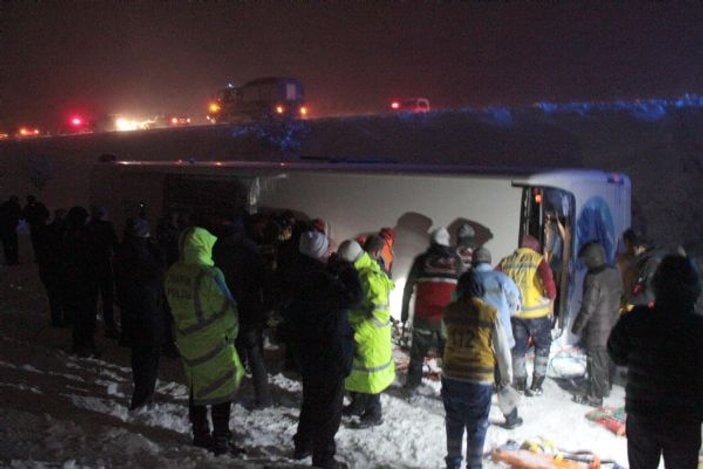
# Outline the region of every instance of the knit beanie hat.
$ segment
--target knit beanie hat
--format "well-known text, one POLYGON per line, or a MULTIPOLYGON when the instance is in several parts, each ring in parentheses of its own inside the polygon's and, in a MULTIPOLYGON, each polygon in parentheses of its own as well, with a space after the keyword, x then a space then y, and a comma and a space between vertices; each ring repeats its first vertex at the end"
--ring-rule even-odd
POLYGON ((432 242, 439 245, 444 246, 449 246, 450 242, 450 238, 449 233, 445 227, 442 227, 437 229, 432 232, 432 242))
POLYGON ((470 298, 480 298, 485 294, 485 290, 476 273, 472 268, 460 276, 457 283, 456 292, 459 297, 470 298))
POLYGON ((327 256, 329 244, 327 237, 322 233, 315 231, 307 231, 302 233, 299 242, 299 252, 302 254, 317 260, 322 260, 327 256))
POLYGON ((539 240, 533 236, 525 233, 522 237, 520 244, 520 247, 524 248, 528 248, 533 250, 537 252, 541 252, 541 248, 539 240))
POLYGON ((486 263, 490 264, 492 261, 492 257, 490 251, 484 247, 480 247, 473 252, 472 262, 473 264, 486 263))
POLYGON ((337 251, 339 257, 348 262, 352 263, 356 261, 362 253, 363 251, 360 245, 357 241, 353 240, 347 240, 342 242, 337 251))
POLYGON ((473 227, 468 223, 463 223, 459 228, 457 232, 457 238, 460 239, 473 239, 475 236, 475 231, 473 227))

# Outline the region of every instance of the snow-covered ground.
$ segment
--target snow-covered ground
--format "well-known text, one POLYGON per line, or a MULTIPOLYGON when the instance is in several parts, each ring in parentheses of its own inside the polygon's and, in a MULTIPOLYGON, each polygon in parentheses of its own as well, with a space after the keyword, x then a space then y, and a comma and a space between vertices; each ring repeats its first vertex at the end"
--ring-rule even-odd
MULTIPOLYGON (((21 468, 56 467, 213 467, 225 464, 231 467, 294 467, 301 464, 291 460, 292 437, 296 430, 301 384, 294 377, 276 371, 275 351, 269 350, 272 368, 270 379, 277 405, 264 410, 249 410, 253 390, 246 379, 241 389, 241 397, 233 408, 231 425, 238 443, 248 449, 247 458, 215 457, 190 445, 190 428, 187 416, 187 394, 178 360, 163 357, 157 395, 158 401, 151 409, 129 412, 128 408, 131 386, 128 350, 102 337, 101 327, 97 335, 102 353, 101 359, 84 359, 69 355, 70 329, 50 329, 47 303, 33 264, 26 262, 14 268, 0 266, 0 332, 0 465, 21 468)), ((342 426, 337 434, 338 456, 355 468, 442 468, 445 454, 444 412, 439 394, 439 383, 427 380, 418 392, 406 397, 397 383, 382 396, 385 423, 372 429, 356 430, 342 426)), ((519 407, 526 424, 510 432, 492 424, 488 431, 486 450, 512 439, 520 441, 543 436, 566 450, 590 449, 600 456, 627 465, 626 440, 587 420, 584 415, 590 408, 573 403, 563 380, 547 379, 543 397, 523 398, 519 407)), ((555 345, 551 368, 552 376, 582 374, 583 359, 572 350, 559 350, 555 345)), ((624 405, 624 388, 617 384, 605 404, 616 406, 624 405)), ((495 401, 491 411, 491 422, 503 422, 495 401)), ((487 460, 484 467, 501 467, 487 460)))

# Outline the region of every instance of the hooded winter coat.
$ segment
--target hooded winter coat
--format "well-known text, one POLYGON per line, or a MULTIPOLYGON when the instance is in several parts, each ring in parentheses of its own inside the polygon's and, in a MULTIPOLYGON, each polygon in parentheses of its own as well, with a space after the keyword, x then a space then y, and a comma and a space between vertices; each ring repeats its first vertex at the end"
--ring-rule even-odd
POLYGON ((381 270, 381 266, 364 251, 354 262, 354 267, 358 272, 361 283, 363 295, 363 301, 360 308, 351 310, 349 314, 349 321, 354 331, 354 340, 356 348, 351 373, 345 383, 345 388, 349 391, 370 394, 378 394, 391 385, 395 378, 395 370, 392 353, 390 309, 389 308, 389 295, 395 283, 381 270))
POLYGON ((167 299, 174 319, 174 335, 182 360, 188 385, 195 405, 211 405, 232 401, 244 372, 234 345, 238 332, 238 316, 236 304, 232 298, 221 271, 215 267, 212 258, 212 250, 217 238, 205 229, 195 227, 184 230, 179 239, 180 259, 166 273, 165 286, 167 299))
POLYGON ((580 257, 588 269, 584 281, 581 307, 574 321, 571 332, 582 337, 582 345, 589 349, 605 347, 611 330, 617 321, 620 303, 623 292, 622 278, 618 270, 606 264, 604 247, 597 243, 589 243, 582 248, 580 257))

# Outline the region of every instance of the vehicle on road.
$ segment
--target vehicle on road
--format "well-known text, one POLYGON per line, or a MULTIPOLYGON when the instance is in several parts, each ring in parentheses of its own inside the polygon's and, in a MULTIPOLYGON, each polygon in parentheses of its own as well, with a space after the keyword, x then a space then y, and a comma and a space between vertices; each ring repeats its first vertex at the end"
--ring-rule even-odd
POLYGON ((243 210, 249 213, 278 213, 289 210, 308 220, 319 218, 325 220, 332 245, 389 227, 396 231, 393 277, 397 286, 390 306, 394 317, 399 318, 400 295, 413 259, 427 248, 429 230, 442 226, 448 227, 453 237, 460 224, 468 223, 475 229, 477 246, 485 246, 491 251, 495 262, 514 251, 522 234, 531 234, 545 244, 551 218, 557 216, 565 230, 559 251, 550 254, 560 292, 554 312, 562 324, 578 312, 585 267, 577 259, 578 250, 586 242, 597 239, 604 245, 610 262, 615 258, 619 234, 630 226, 630 180, 626 175, 593 170, 563 170, 532 172, 458 166, 330 162, 168 161, 112 161, 95 164, 91 204, 108 206, 115 217, 134 217, 147 205, 157 214, 167 210, 190 211, 212 220, 221 220, 243 210))
POLYGON ((255 121, 266 119, 299 119, 307 117, 308 111, 305 100, 303 84, 298 79, 279 77, 267 77, 250 81, 239 87, 229 86, 220 91, 218 97, 209 104, 207 119, 212 123, 239 123, 255 121))
POLYGON ((429 100, 426 98, 414 97, 416 98, 409 98, 395 99, 390 102, 390 109, 397 112, 403 112, 422 113, 429 112, 431 109, 429 100))

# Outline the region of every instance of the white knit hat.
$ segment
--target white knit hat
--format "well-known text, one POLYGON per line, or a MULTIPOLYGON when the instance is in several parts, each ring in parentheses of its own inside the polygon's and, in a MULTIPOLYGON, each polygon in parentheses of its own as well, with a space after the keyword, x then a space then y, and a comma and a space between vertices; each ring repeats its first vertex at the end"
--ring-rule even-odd
POLYGON ((355 262, 359 257, 363 251, 360 245, 357 241, 353 240, 347 240, 342 242, 337 251, 339 257, 348 262, 355 262))
POLYGON ((324 234, 314 231, 308 231, 301 234, 299 245, 299 252, 302 254, 317 260, 322 260, 328 255, 329 242, 327 238, 324 234))
POLYGON ((450 237, 449 233, 445 227, 440 227, 432 232, 432 242, 439 245, 446 246, 450 246, 450 237))

